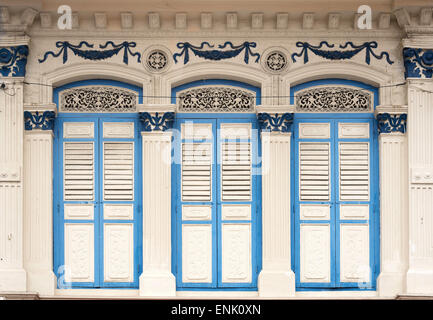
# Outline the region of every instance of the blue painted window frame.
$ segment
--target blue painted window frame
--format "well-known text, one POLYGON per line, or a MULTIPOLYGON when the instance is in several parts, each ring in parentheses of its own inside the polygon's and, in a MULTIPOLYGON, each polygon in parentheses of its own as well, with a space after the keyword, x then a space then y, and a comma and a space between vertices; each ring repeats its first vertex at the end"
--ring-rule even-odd
MULTIPOLYGON (((175 122, 173 128, 180 136, 181 124, 187 121, 192 121, 196 123, 212 123, 214 140, 197 140, 192 142, 212 142, 214 162, 212 168, 212 202, 182 202, 180 196, 180 177, 181 167, 179 153, 175 150, 180 150, 181 144, 186 139, 174 138, 172 158, 177 160, 172 163, 172 248, 177 248, 172 253, 172 271, 176 276, 176 287, 178 291, 257 291, 257 279, 262 267, 262 240, 261 174, 252 175, 252 201, 246 202, 221 201, 220 183, 216 183, 221 179, 220 164, 216 160, 220 155, 220 147, 222 140, 216 138, 221 123, 251 123, 253 132, 259 132, 256 114, 236 113, 219 114, 205 113, 181 113, 176 115, 175 122), (221 284, 221 226, 223 222, 232 223, 251 223, 252 247, 252 280, 251 284, 241 283, 221 284), (182 242, 180 230, 183 224, 212 224, 212 277, 213 281, 210 285, 206 283, 182 283, 182 277, 181 248, 182 242), (256 208, 251 220, 221 220, 221 203, 227 204, 242 203, 249 203, 256 208), (181 216, 181 204, 212 205, 212 221, 182 221, 181 216)), ((260 133, 251 137, 253 156, 260 160, 261 152, 260 133)), ((252 164, 254 172, 260 172, 262 166, 256 159, 252 164)))
MULTIPOLYGON (((177 219, 178 201, 181 197, 177 194, 179 187, 179 179, 180 161, 174 161, 172 167, 172 248, 177 248, 172 253, 172 273, 176 275, 176 285, 178 291, 211 291, 215 290, 222 291, 257 291, 257 278, 262 266, 262 218, 261 187, 262 181, 261 174, 255 176, 256 204, 257 212, 255 221, 252 221, 252 237, 253 243, 256 242, 256 249, 252 249, 254 253, 252 258, 253 270, 252 276, 253 282, 252 286, 246 286, 242 284, 231 286, 210 288, 205 286, 196 286, 182 287, 181 284, 182 277, 181 268, 181 256, 177 246, 181 243, 181 237, 178 229, 182 223, 181 219, 177 219), (177 270, 178 266, 180 271, 177 270)), ((201 121, 215 121, 214 130, 218 121, 222 122, 235 122, 240 120, 252 123, 252 128, 258 128, 257 117, 255 113, 177 113, 175 119, 173 128, 180 133, 180 123, 186 120, 201 121)), ((256 105, 261 105, 261 88, 243 82, 232 80, 211 78, 189 82, 172 88, 171 93, 171 103, 176 105, 178 93, 184 90, 196 87, 205 86, 220 85, 238 87, 252 91, 256 97, 256 105)), ((261 159, 261 149, 260 134, 258 134, 257 140, 252 144, 256 146, 256 156, 261 159)), ((176 157, 175 149, 180 147, 180 141, 176 146, 176 138, 172 152, 172 158, 176 157)), ((216 272, 213 276, 213 280, 221 278, 216 272)), ((215 192, 215 181, 212 181, 212 192, 215 192)), ((213 177, 215 177, 215 171, 220 169, 213 167, 213 177)), ((213 263, 215 262, 216 253, 213 251, 213 263)), ((216 138, 216 132, 212 133, 216 138)), ((218 212, 218 218, 221 212, 218 212)))
MULTIPOLYGON (((354 290, 375 291, 380 268, 380 216, 379 153, 377 123, 373 111, 363 113, 295 113, 293 124, 294 133, 292 137, 291 158, 291 190, 292 224, 291 249, 292 271, 296 273, 296 291, 308 291, 335 290, 339 291, 354 290), (331 282, 334 286, 321 283, 300 283, 300 227, 298 183, 297 179, 299 171, 298 158, 298 141, 311 141, 324 142, 329 141, 331 145, 331 202, 337 209, 331 209, 330 225, 331 229, 331 282), (369 222, 369 245, 370 267, 372 271, 371 283, 359 285, 358 283, 337 283, 336 279, 340 277, 339 253, 332 250, 339 250, 339 244, 340 230, 335 226, 340 225, 339 208, 335 203, 346 202, 335 198, 339 193, 338 172, 338 141, 355 141, 359 142, 366 141, 370 142, 370 204, 369 220, 343 220, 342 223, 358 223, 369 222), (301 122, 331 122, 331 139, 299 139, 298 127, 301 122), (351 123, 368 122, 370 125, 370 139, 338 139, 338 122, 351 123), (335 264, 332 264, 333 259, 335 264)), ((324 85, 345 85, 370 91, 373 95, 374 110, 379 103, 378 88, 358 81, 332 78, 307 82, 291 87, 290 92, 290 102, 294 105, 296 92, 303 89, 324 85)), ((311 221, 311 223, 319 223, 322 221, 311 221)), ((319 200, 313 203, 321 203, 319 200)))
MULTIPOLYGON (((108 289, 112 288, 121 289, 137 289, 142 271, 142 169, 141 163, 142 155, 141 133, 142 125, 137 112, 123 113, 63 113, 59 112, 55 120, 55 132, 53 146, 54 155, 53 180, 53 235, 54 245, 53 270, 58 279, 57 288, 93 288, 108 289), (94 222, 94 282, 65 282, 61 284, 59 280, 65 277, 61 267, 64 263, 64 227, 65 223, 63 205, 63 140, 70 141, 94 141, 94 164, 94 202, 99 202, 99 205, 94 204, 94 220, 71 220, 72 223, 94 222), (134 218, 130 220, 104 220, 103 213, 102 186, 99 180, 102 179, 102 144, 107 141, 133 141, 135 150, 134 161, 134 201, 126 201, 134 204, 134 218), (104 223, 133 223, 134 258, 133 282, 104 282, 103 275, 103 229, 104 223), (63 139, 63 122, 82 122, 94 122, 94 139, 63 139), (102 126, 104 122, 134 122, 134 138, 102 138, 102 126)), ((93 79, 69 83, 53 89, 53 101, 58 106, 60 92, 66 89, 77 87, 95 85, 101 85, 125 88, 135 91, 138 96, 138 103, 142 103, 142 88, 130 84, 112 80, 102 79, 93 79)), ((125 201, 106 201, 110 203, 125 203, 125 201)), ((75 203, 86 203, 87 201, 75 201, 75 203)))

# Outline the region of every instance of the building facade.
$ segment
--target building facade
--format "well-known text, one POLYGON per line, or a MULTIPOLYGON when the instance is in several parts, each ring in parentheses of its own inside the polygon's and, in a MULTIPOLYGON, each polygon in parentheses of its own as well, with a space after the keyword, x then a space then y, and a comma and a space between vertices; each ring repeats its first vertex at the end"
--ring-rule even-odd
POLYGON ((7 2, 0 9, 0 293, 36 293, 41 297, 77 296, 148 297, 380 297, 391 298, 401 295, 433 295, 433 130, 433 36, 432 5, 427 1, 348 1, 335 3, 290 1, 213 3, 188 1, 75 2, 61 8, 55 0, 7 2))

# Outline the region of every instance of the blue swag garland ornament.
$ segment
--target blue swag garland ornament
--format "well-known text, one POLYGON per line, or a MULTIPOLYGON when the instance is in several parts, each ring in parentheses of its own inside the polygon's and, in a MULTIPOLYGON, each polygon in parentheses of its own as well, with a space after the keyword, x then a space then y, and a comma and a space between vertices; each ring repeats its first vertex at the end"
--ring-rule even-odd
POLYGON ((227 46, 231 50, 219 50, 215 49, 211 50, 204 50, 204 46, 206 45, 211 48, 214 48, 214 45, 212 45, 207 42, 202 42, 200 46, 195 46, 187 42, 181 42, 177 43, 177 47, 183 50, 179 53, 176 53, 172 56, 176 64, 178 62, 176 57, 184 57, 184 64, 187 64, 189 61, 189 50, 196 56, 209 60, 220 60, 232 58, 238 56, 244 50, 244 61, 247 65, 249 62, 249 56, 256 57, 255 62, 256 64, 260 58, 260 54, 252 52, 251 48, 256 48, 256 43, 246 41, 240 45, 235 46, 229 40, 223 44, 218 46, 219 49, 226 49, 227 46))
POLYGON ((296 46, 303 49, 298 53, 293 53, 291 56, 293 62, 296 62, 296 57, 304 57, 304 64, 309 61, 308 52, 309 51, 318 56, 331 60, 339 60, 350 59, 365 49, 366 56, 365 57, 365 62, 370 65, 371 55, 380 61, 384 56, 389 64, 393 64, 394 62, 390 60, 389 54, 383 51, 379 55, 373 52, 373 49, 377 48, 378 46, 377 42, 375 41, 366 42, 361 45, 356 45, 349 41, 344 44, 339 46, 342 49, 351 48, 354 50, 348 50, 344 51, 338 50, 325 50, 321 48, 325 46, 329 48, 334 48, 334 44, 330 44, 326 41, 323 41, 317 46, 312 45, 307 42, 297 42, 296 46))
POLYGON ((136 47, 136 42, 131 42, 125 41, 119 44, 116 44, 112 41, 108 41, 103 45, 99 45, 99 49, 104 49, 111 45, 113 49, 103 50, 85 50, 81 47, 86 46, 89 48, 93 48, 94 45, 89 43, 85 41, 81 41, 78 45, 74 45, 66 41, 56 41, 56 47, 61 49, 55 54, 52 50, 45 53, 43 58, 38 60, 40 64, 41 63, 45 62, 50 54, 54 57, 59 57, 63 52, 63 65, 68 59, 68 50, 70 50, 76 55, 85 59, 90 60, 103 60, 111 57, 118 54, 123 48, 123 62, 128 65, 128 53, 132 56, 137 56, 137 62, 141 62, 141 54, 138 52, 132 52, 131 49, 136 47))

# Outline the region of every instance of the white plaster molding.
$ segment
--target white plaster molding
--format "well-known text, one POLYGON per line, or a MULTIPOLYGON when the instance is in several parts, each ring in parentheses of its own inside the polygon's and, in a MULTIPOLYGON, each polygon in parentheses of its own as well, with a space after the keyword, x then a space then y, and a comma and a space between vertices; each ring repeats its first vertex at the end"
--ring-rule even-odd
MULTIPOLYGON (((22 36, 17 36, 9 37, 7 36, 0 38, 0 46, 12 46, 25 45, 29 45, 30 41, 30 37, 26 35, 20 35, 22 36)), ((15 80, 18 77, 14 77, 15 80)))
POLYGON ((133 16, 132 12, 122 12, 120 13, 121 21, 121 25, 122 29, 132 29, 133 27, 133 16))
POLYGON ((10 16, 9 9, 7 6, 1 6, 0 9, 0 24, 8 24, 10 20, 10 16))
POLYGON ((201 14, 201 29, 211 29, 213 24, 213 14, 209 12, 204 12, 202 13, 201 14))
POLYGON ((30 27, 33 23, 34 19, 38 13, 38 11, 32 8, 27 7, 21 14, 20 19, 21 23, 27 27, 30 27))
POLYGON ((107 26, 107 16, 105 12, 96 12, 95 14, 94 12, 95 26, 98 29, 105 29, 107 26))
POLYGON ((154 12, 150 12, 148 15, 149 28, 152 29, 159 29, 160 27, 160 17, 159 13, 154 12))
POLYGON ((380 13, 378 20, 378 28, 381 29, 387 29, 390 27, 391 15, 390 13, 380 13))
POLYGON ((279 29, 287 29, 288 27, 288 22, 289 18, 288 13, 277 13, 276 16, 276 28, 279 29))
POLYGON ((227 29, 236 29, 238 26, 238 17, 236 12, 228 12, 226 16, 226 21, 227 29))
POLYGON ((71 82, 88 79, 101 78, 121 81, 144 87, 143 88, 143 95, 146 96, 150 91, 150 81, 151 77, 147 74, 141 71, 135 70, 123 65, 104 62, 93 62, 89 63, 76 63, 66 66, 62 66, 47 73, 42 74, 41 78, 40 95, 41 99, 40 103, 44 104, 52 102, 52 90, 51 86, 59 86, 71 82))
MULTIPOLYGON (((280 94, 289 97, 290 95, 290 87, 302 83, 314 80, 330 78, 341 78, 349 80, 353 80, 363 82, 377 87, 384 86, 390 83, 393 77, 380 69, 375 67, 362 65, 348 61, 339 61, 337 62, 323 62, 307 64, 295 69, 290 69, 282 78, 283 83, 285 83, 284 87, 286 91, 280 94)), ((385 88, 379 88, 379 94, 380 104, 390 104, 391 98, 391 87, 387 87, 385 88)), ((289 100, 287 97, 286 100, 283 104, 289 104, 289 100)))
POLYGON ((175 23, 176 29, 186 29, 187 27, 187 13, 181 12, 183 13, 178 12, 180 13, 176 13, 175 18, 175 23))
MULTIPOLYGON (((262 88, 261 96, 270 96, 271 78, 271 77, 256 69, 230 62, 219 62, 215 63, 207 62, 200 62, 188 65, 181 69, 174 70, 166 73, 161 77, 162 86, 160 94, 162 96, 171 97, 171 88, 182 84, 198 80, 209 79, 222 79, 235 80, 248 83, 262 88)), ((170 98, 167 98, 167 103, 170 103, 170 98)), ((265 102, 263 98, 261 103, 267 103, 265 102)))
POLYGON ((420 12, 420 25, 422 25, 427 26, 431 24, 432 20, 432 16, 433 8, 422 8, 420 12))
POLYGON ((305 29, 312 29, 314 25, 314 20, 315 14, 313 13, 304 13, 303 16, 302 28, 305 29))
POLYGON ((174 104, 145 104, 147 105, 143 105, 139 106, 138 111, 139 112, 144 112, 153 113, 157 112, 159 113, 172 112, 176 112, 176 105, 174 104))
POLYGON ((328 18, 328 29, 337 29, 340 27, 341 13, 329 13, 328 18))
POLYGON ((397 114, 404 114, 408 112, 408 107, 406 106, 401 106, 383 105, 378 105, 380 106, 376 106, 375 114, 377 117, 377 115, 382 113, 397 114))
POLYGON ((57 107, 55 103, 40 104, 34 103, 25 103, 24 106, 24 111, 34 112, 39 111, 37 112, 52 111, 56 113, 57 113, 57 107))
POLYGON ((294 113, 295 111, 295 106, 293 105, 286 105, 288 106, 280 105, 276 105, 278 106, 272 105, 261 105, 256 107, 256 113, 263 113, 274 114, 279 113, 277 114, 290 113, 294 113))
POLYGON ((50 28, 52 25, 52 19, 51 12, 42 12, 39 14, 40 18, 41 27, 44 28, 50 28))
POLYGON ((397 20, 399 26, 402 28, 407 25, 411 25, 411 21, 409 12, 405 9, 407 8, 399 8, 393 12, 397 20))
POLYGON ((251 16, 251 28, 254 29, 259 29, 263 28, 263 13, 252 13, 251 16))

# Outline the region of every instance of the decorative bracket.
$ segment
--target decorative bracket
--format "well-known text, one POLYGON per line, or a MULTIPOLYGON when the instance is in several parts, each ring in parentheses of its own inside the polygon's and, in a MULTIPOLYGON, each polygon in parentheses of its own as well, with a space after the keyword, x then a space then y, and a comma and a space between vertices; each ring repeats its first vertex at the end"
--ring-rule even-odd
POLYGON ((403 48, 403 54, 405 70, 405 78, 426 78, 431 79, 433 75, 433 49, 409 48, 403 48))
POLYGON ((24 77, 26 72, 27 57, 29 52, 28 45, 19 45, 17 46, 13 46, 0 48, 0 75, 5 77, 9 76, 16 77, 24 77))
POLYGON ((388 133, 398 133, 403 134, 406 132, 407 114, 407 107, 400 108, 390 107, 384 107, 378 106, 376 112, 376 117, 378 126, 378 130, 379 134, 388 133))

